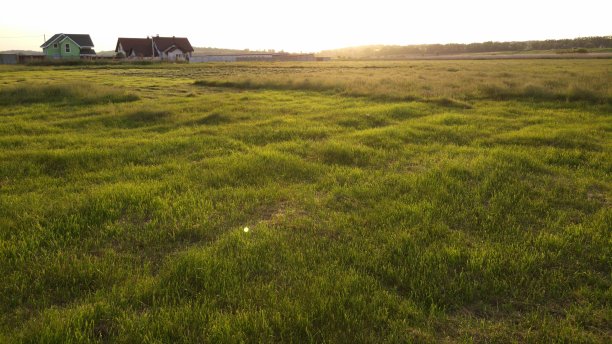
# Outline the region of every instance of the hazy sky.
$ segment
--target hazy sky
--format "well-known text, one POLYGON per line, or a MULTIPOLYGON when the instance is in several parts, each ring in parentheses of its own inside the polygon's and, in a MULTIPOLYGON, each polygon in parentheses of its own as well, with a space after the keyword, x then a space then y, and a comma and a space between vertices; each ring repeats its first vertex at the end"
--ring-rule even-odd
POLYGON ((41 1, 19 1, 9 0, 0 5, 0 50, 19 49, 40 50, 44 34, 48 38, 55 33, 89 33, 97 51, 114 50, 117 37, 144 37, 152 35, 188 37, 193 46, 245 49, 269 49, 311 52, 327 49, 369 44, 469 43, 473 42, 568 38, 612 34, 612 0, 583 0, 579 1, 551 0, 515 0, 511 1, 479 0, 453 1, 449 0, 403 1, 378 0, 374 1, 345 1, 323 0, 294 1, 286 0, 241 0, 221 1, 191 0, 138 3, 127 0, 81 1, 69 0, 41 1))

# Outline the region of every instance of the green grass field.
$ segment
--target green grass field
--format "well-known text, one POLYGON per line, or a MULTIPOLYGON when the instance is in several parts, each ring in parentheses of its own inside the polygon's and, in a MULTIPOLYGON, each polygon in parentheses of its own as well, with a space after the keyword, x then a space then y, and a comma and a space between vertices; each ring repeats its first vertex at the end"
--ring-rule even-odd
POLYGON ((0 342, 47 343, 117 342, 121 343, 256 342, 308 343, 429 342, 551 342, 604 343, 612 341, 612 60, 523 60, 519 61, 450 61, 78 66, 68 67, 0 66, 0 342))

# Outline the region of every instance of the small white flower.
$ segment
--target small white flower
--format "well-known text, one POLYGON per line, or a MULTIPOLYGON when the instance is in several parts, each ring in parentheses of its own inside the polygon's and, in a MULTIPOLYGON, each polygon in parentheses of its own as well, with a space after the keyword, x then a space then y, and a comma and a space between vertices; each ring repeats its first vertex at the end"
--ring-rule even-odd
POLYGON ((249 232, 249 228, 248 227, 244 227, 244 229, 243 229, 245 233, 249 232))

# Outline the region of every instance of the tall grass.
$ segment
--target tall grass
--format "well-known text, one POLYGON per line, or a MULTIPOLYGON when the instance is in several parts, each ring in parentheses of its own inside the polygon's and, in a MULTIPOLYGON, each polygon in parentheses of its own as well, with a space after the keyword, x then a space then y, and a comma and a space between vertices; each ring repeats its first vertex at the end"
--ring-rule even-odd
POLYGON ((91 83, 79 82, 74 83, 32 84, 20 84, 16 86, 0 89, 0 105, 26 104, 41 103, 65 103, 77 105, 87 105, 103 103, 124 102, 134 101, 140 99, 137 95, 129 93, 125 91, 97 85, 92 81, 91 83))
POLYGON ((416 61, 404 63, 381 63, 377 66, 372 66, 367 63, 328 65, 320 67, 310 64, 289 67, 272 65, 263 66, 265 73, 242 66, 230 69, 222 65, 219 72, 206 69, 207 78, 197 80, 194 84, 202 86, 249 89, 296 90, 318 91, 353 96, 366 96, 379 99, 398 100, 450 100, 464 106, 466 101, 481 99, 503 100, 516 99, 544 101, 582 101, 598 103, 612 103, 612 92, 609 81, 612 77, 610 70, 606 66, 609 61, 577 61, 563 62, 575 67, 584 64, 597 65, 601 73, 594 73, 594 69, 578 69, 577 73, 570 70, 563 72, 557 70, 554 62, 533 60, 535 61, 427 61, 416 61), (217 73, 221 79, 216 78, 217 73))
POLYGON ((608 87, 598 87, 598 85, 580 85, 576 83, 571 83, 565 90, 547 87, 543 85, 529 84, 521 86, 502 86, 494 84, 485 84, 481 86, 479 90, 484 98, 496 100, 501 100, 520 99, 542 101, 583 101, 595 103, 612 103, 612 98, 607 95, 608 87))

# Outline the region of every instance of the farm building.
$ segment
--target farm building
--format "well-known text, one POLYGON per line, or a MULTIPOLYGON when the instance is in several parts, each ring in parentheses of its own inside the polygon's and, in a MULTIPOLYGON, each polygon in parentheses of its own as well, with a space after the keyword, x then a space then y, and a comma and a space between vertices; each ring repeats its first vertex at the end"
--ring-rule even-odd
POLYGON ((187 38, 181 37, 161 37, 158 36, 149 38, 118 38, 115 52, 119 55, 129 59, 156 59, 172 61, 189 61, 194 50, 187 38))
POLYGON ((275 54, 274 57, 275 61, 316 61, 316 58, 314 54, 296 54, 282 53, 278 53, 280 54, 275 54))
POLYGON ((89 34, 65 34, 61 33, 54 35, 42 45, 44 55, 48 58, 61 59, 78 59, 82 57, 92 57, 96 55, 95 51, 93 49, 94 45, 89 34))
POLYGON ((235 62, 258 61, 272 61, 270 62, 279 61, 316 61, 314 54, 300 54, 278 53, 254 53, 250 54, 239 54, 217 55, 193 55, 190 62, 235 62))
POLYGON ((19 63, 19 55, 17 54, 0 54, 0 64, 15 64, 19 63))
POLYGON ((0 53, 0 64, 21 64, 30 63, 38 61, 42 61, 47 57, 42 54, 33 53, 35 54, 29 53, 24 53, 20 52, 18 53, 0 53))
POLYGON ((274 54, 225 54, 221 55, 194 55, 190 61, 191 62, 230 62, 253 61, 272 61, 274 54))

